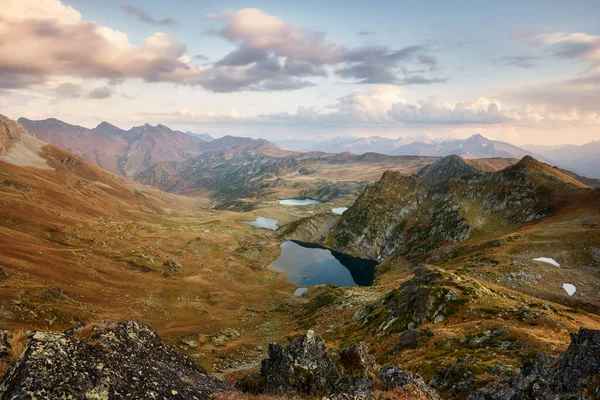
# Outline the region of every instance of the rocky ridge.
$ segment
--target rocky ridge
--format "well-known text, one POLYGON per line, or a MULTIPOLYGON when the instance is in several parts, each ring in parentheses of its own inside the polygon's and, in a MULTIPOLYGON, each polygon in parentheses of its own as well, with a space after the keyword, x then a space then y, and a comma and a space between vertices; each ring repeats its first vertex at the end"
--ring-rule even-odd
MULTIPOLYGON (((542 353, 524 361, 516 374, 502 374, 482 389, 476 389, 474 376, 460 359, 453 367, 439 369, 434 379, 428 384, 418 375, 394 365, 380 366, 363 342, 354 343, 339 350, 327 346, 321 337, 311 330, 302 336, 291 339, 286 345, 270 344, 267 358, 262 361, 260 371, 251 373, 239 379, 234 388, 224 381, 209 374, 203 368, 165 344, 150 326, 134 321, 125 322, 102 321, 94 324, 83 325, 61 333, 34 331, 27 334, 22 352, 6 373, 0 386, 0 398, 21 399, 43 398, 148 399, 211 399, 215 395, 240 397, 242 392, 252 395, 266 395, 286 398, 305 397, 320 397, 334 399, 365 399, 398 398, 433 400, 443 399, 434 388, 440 388, 451 398, 467 398, 471 400, 500 400, 509 399, 532 400, 589 400, 597 398, 600 393, 600 331, 583 329, 571 335, 571 344, 565 352, 553 360, 542 353)), ((6 358, 15 342, 7 340, 12 337, 3 332, 1 357, 6 358)))
POLYGON ((368 399, 376 397, 374 393, 376 390, 395 392, 394 396, 405 396, 427 400, 437 400, 442 398, 417 375, 392 365, 379 366, 365 344, 361 342, 350 345, 339 351, 332 349, 328 350, 324 341, 310 329, 305 335, 291 340, 287 345, 283 346, 274 343, 269 346, 269 358, 262 360, 260 372, 253 373, 242 378, 236 384, 236 388, 244 392, 255 394, 266 394, 285 397, 312 396, 325 396, 332 399, 368 399))
POLYGON ((30 332, 21 354, 7 372, 0 387, 0 398, 14 399, 53 398, 86 398, 107 399, 126 398, 149 399, 210 399, 213 393, 232 391, 232 387, 222 380, 208 374, 206 370, 165 344, 150 326, 134 321, 123 323, 112 321, 103 321, 96 324, 78 327, 63 333, 53 333, 37 331, 30 332))
POLYGON ((347 210, 333 228, 327 241, 335 250, 372 259, 382 259, 392 254, 408 256, 412 253, 425 253, 444 243, 454 243, 466 240, 475 233, 536 221, 550 215, 572 197, 591 191, 587 186, 559 170, 527 156, 516 164, 496 172, 478 171, 455 156, 450 156, 420 170, 416 176, 405 176, 388 170, 379 181, 367 187, 352 206, 347 210))

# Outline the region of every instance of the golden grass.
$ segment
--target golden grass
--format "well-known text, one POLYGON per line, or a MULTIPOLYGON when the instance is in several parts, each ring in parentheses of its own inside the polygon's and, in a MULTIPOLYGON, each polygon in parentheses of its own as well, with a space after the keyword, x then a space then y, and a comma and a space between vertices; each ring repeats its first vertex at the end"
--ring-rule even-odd
POLYGON ((8 350, 8 354, 0 363, 0 376, 4 376, 8 369, 18 358, 21 354, 23 350, 28 337, 30 331, 23 329, 18 329, 11 333, 7 341, 9 349, 8 350))

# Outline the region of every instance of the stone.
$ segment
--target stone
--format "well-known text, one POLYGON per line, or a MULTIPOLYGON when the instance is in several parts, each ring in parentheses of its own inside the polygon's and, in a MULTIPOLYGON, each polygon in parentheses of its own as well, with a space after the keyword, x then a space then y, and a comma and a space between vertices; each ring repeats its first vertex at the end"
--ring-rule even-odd
POLYGON ((493 383, 480 390, 474 392, 469 396, 469 400, 492 400, 515 399, 534 400, 543 399, 564 400, 590 400, 598 398, 600 391, 600 330, 589 330, 582 327, 578 333, 571 333, 571 343, 565 352, 557 358, 553 360, 541 353, 534 359, 530 359, 523 361, 518 373, 493 383))
POLYGON ((359 342, 348 346, 341 350, 340 355, 340 361, 344 368, 344 372, 354 376, 366 378, 379 367, 373 356, 369 352, 367 345, 363 342, 359 342))
POLYGON ((213 394, 234 391, 232 387, 224 381, 208 374, 206 370, 187 357, 165 344, 150 326, 134 321, 123 323, 112 321, 104 321, 100 323, 75 328, 63 333, 53 333, 34 331, 30 333, 21 355, 9 369, 0 387, 0 398, 13 399, 56 399, 63 398, 81 399, 85 398, 104 399, 129 398, 136 399, 211 399, 213 394))
POLYGON ((436 391, 426 384, 421 377, 416 374, 406 371, 394 366, 388 365, 382 367, 378 377, 383 383, 386 390, 411 389, 414 393, 414 397, 409 398, 424 398, 428 400, 441 400, 441 398, 436 391))

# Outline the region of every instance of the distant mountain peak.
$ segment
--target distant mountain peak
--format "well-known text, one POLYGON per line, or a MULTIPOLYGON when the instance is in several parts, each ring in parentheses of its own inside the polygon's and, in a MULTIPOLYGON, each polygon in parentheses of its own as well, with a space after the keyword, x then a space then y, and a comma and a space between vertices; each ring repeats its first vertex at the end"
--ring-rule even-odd
POLYGON ((117 128, 116 126, 111 124, 106 121, 103 121, 97 125, 94 129, 102 129, 109 128, 114 129, 112 128, 117 128))
POLYGON ((475 139, 482 140, 480 139, 486 140, 490 140, 488 139, 482 135, 478 133, 475 134, 468 138, 471 139, 475 139))

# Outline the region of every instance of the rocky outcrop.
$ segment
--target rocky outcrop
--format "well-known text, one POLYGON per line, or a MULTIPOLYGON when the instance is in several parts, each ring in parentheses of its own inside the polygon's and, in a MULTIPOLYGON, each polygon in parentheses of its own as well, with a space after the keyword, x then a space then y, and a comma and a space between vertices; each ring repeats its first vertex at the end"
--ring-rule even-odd
POLYGON ((571 334, 571 342, 564 354, 552 361, 541 353, 537 358, 524 361, 518 373, 508 378, 492 384, 485 388, 470 395, 468 400, 502 400, 506 399, 539 400, 553 399, 558 400, 590 400, 600 398, 600 331, 581 328, 577 334, 571 334))
POLYGON ((379 379, 383 382, 386 390, 403 389, 413 395, 409 398, 435 400, 441 399, 437 392, 426 384, 421 377, 416 374, 400 369, 400 368, 388 365, 381 368, 379 375, 379 379))
POLYGON ((450 155, 437 162, 428 165, 419 170, 416 175, 432 182, 437 183, 453 177, 458 177, 462 176, 483 174, 484 172, 468 164, 461 158, 455 155, 450 155))
POLYGON ((278 236, 281 238, 303 241, 304 242, 316 242, 323 241, 327 235, 328 232, 337 221, 339 217, 330 213, 320 213, 295 220, 282 226, 278 231, 278 236))
POLYGON ((402 176, 399 172, 386 171, 380 181, 367 187, 352 206, 342 215, 338 223, 332 228, 328 241, 335 250, 370 259, 382 259, 392 254, 408 257, 420 257, 443 244, 465 241, 475 233, 506 226, 533 222, 550 215, 577 194, 586 194, 590 189, 561 171, 527 156, 517 163, 500 171, 485 173, 469 165, 455 156, 451 156, 425 167, 419 171, 418 176, 402 176))
MULTIPOLYGON (((396 332, 402 332, 407 331, 406 335, 400 337, 400 342, 396 348, 397 352, 406 347, 416 346, 420 336, 430 337, 432 333, 427 330, 422 333, 413 332, 417 326, 429 321, 436 323, 455 313, 460 305, 468 302, 469 297, 465 295, 455 276, 432 267, 420 267, 415 270, 414 277, 404 282, 396 289, 391 290, 379 303, 370 305, 356 314, 355 318, 363 320, 363 324, 368 324, 373 326, 378 335, 386 335, 396 332)), ((469 289, 470 296, 475 296, 475 291, 469 289)), ((466 281, 460 285, 468 285, 466 281)))
POLYGON ((37 168, 48 169, 47 160, 41 157, 39 153, 43 147, 47 144, 38 139, 18 123, 0 114, 0 161, 4 161, 15 165, 35 167, 37 168))
POLYGON ((309 330, 304 336, 293 339, 285 346, 274 344, 269 345, 269 358, 262 361, 261 370, 240 379, 236 385, 239 390, 254 394, 267 394, 287 397, 310 396, 326 396, 333 399, 371 399, 377 387, 383 387, 388 391, 393 391, 408 398, 415 398, 436 400, 441 398, 419 376, 394 366, 380 367, 369 353, 367 346, 363 343, 352 344, 338 352, 334 350, 329 351, 321 338, 309 330))
POLYGON ((61 334, 36 331, 30 333, 21 355, 8 371, 0 387, 0 398, 13 399, 54 399, 65 398, 114 399, 123 398, 146 399, 210 399, 213 393, 234 390, 229 384, 211 375, 184 355, 176 351, 164 343, 150 326, 134 321, 123 323, 105 321, 101 323, 78 327, 61 334))
POLYGON ((464 398, 474 391, 476 387, 477 381, 476 375, 473 372, 473 362, 465 361, 459 358, 456 363, 448 367, 442 368, 437 371, 430 385, 441 393, 445 393, 452 398, 464 398))

